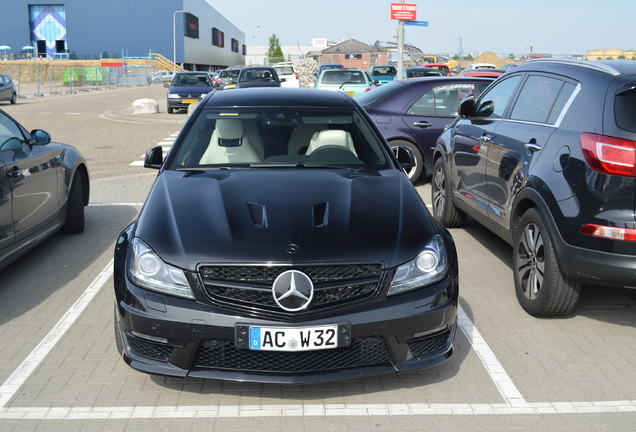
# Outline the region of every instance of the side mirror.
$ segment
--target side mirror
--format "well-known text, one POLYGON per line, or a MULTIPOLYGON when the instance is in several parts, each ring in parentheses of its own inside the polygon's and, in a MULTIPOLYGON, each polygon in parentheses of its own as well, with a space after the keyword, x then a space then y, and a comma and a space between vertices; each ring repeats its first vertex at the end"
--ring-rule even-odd
POLYGON ((144 168, 160 169, 163 163, 163 149, 160 145, 147 150, 145 155, 144 162, 144 168))
POLYGON ((31 131, 31 139, 32 143, 41 145, 45 145, 50 143, 51 142, 51 138, 50 134, 43 130, 39 129, 34 129, 36 130, 31 131))
POLYGON ((164 83, 164 87, 167 88, 171 87, 170 86, 170 84, 168 83, 164 83))
POLYGON ((470 117, 475 115, 476 111, 475 103, 475 99, 474 95, 469 95, 464 98, 460 104, 458 111, 459 116, 466 117, 470 117))
POLYGON ((280 78, 280 82, 285 82, 288 80, 286 78, 282 78, 281 80, 280 78))

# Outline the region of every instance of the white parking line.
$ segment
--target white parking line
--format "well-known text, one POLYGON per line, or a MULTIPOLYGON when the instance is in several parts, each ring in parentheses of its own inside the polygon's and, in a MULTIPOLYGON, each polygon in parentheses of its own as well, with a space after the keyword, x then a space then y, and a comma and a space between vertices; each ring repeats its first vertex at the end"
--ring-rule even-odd
POLYGON ((473 349, 477 354, 500 393, 509 405, 514 406, 521 406, 527 403, 501 364, 497 359, 495 355, 474 325, 461 306, 459 306, 458 319, 458 324, 468 339, 473 349))
MULTIPOLYGON (((161 146, 163 149, 163 154, 164 160, 175 141, 175 140, 178 135, 178 132, 175 132, 168 137, 164 138, 164 140, 157 143, 156 146, 161 146)), ((134 161, 128 166, 144 166, 144 159, 145 155, 141 155, 139 160, 134 161)))
POLYGON ((45 337, 33 350, 4 383, 0 387, 0 409, 4 408, 9 401, 16 393, 22 385, 25 382, 76 320, 111 276, 113 272, 113 259, 108 264, 88 287, 80 297, 62 317, 45 337))

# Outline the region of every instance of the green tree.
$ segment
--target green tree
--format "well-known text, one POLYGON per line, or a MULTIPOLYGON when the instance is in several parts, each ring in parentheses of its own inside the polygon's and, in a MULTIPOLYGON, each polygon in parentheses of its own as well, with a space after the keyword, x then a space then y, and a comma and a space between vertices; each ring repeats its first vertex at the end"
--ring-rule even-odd
POLYGON ((269 39, 269 45, 268 54, 269 62, 272 63, 280 62, 284 61, 284 55, 282 51, 278 37, 274 34, 272 34, 269 39))
POLYGON ((510 59, 514 60, 515 59, 515 55, 512 53, 510 53, 507 58, 510 59))

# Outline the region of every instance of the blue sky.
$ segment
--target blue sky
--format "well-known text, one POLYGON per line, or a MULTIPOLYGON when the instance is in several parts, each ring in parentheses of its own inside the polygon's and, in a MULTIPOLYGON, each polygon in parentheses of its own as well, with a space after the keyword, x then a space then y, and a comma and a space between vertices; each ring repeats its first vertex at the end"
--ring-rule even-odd
MULTIPOLYGON (((405 40, 426 52, 454 54, 458 52, 461 38, 464 53, 492 51, 504 54, 546 53, 559 54, 584 54, 587 50, 617 48, 627 50, 636 49, 636 39, 633 35, 636 0, 612 0, 604 2, 585 0, 492 0, 488 1, 466 0, 446 0, 426 1, 404 0, 417 5, 417 21, 428 21, 429 27, 406 26, 405 40)), ((390 4, 401 1, 369 0, 206 0, 219 12, 245 33, 247 45, 266 45, 270 34, 276 34, 282 45, 309 45, 312 38, 320 37, 335 41, 351 38, 367 43, 394 40, 398 22, 390 19, 390 4)))

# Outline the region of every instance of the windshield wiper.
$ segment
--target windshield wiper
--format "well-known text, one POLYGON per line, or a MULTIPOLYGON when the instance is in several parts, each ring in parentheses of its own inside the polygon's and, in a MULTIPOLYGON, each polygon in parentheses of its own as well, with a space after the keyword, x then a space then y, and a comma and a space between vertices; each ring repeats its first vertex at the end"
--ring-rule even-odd
POLYGON ((343 169, 350 168, 347 164, 334 164, 315 162, 280 162, 264 163, 260 163, 254 163, 250 164, 250 168, 320 168, 343 169))

